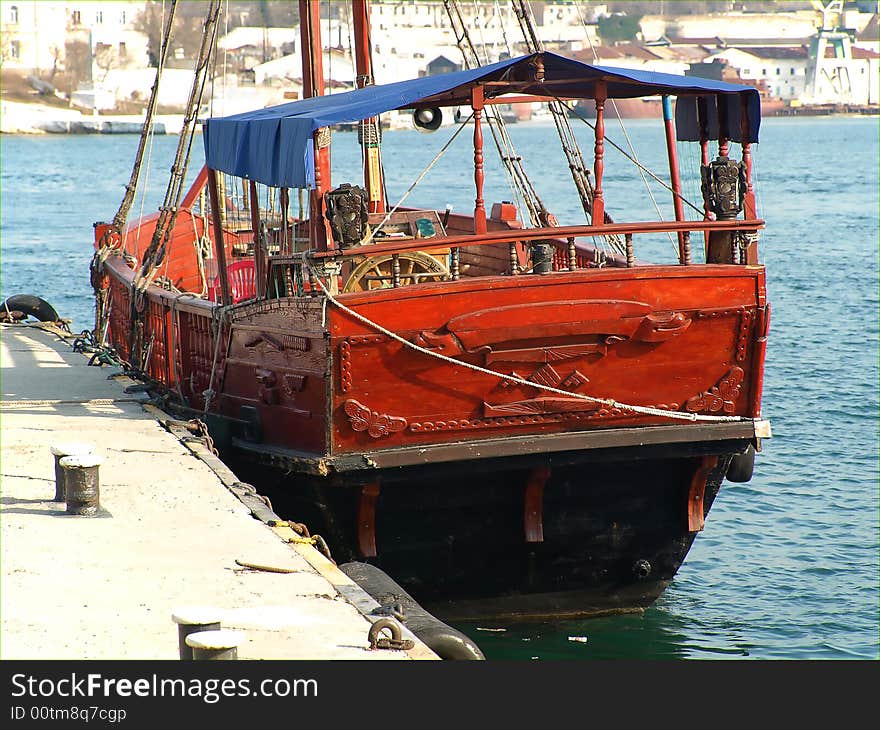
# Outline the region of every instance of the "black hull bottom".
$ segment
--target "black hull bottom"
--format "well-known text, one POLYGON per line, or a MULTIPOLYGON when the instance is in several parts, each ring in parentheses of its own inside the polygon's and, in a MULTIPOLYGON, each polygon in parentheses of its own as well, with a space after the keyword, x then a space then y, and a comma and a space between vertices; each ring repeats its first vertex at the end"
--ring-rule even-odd
MULTIPOLYGON (((688 529, 688 502, 692 479, 701 462, 700 453, 661 459, 655 451, 637 456, 629 449, 584 457, 576 454, 532 457, 527 464, 495 461, 470 462, 430 468, 392 469, 379 472, 379 493, 375 503, 375 557, 365 557, 359 548, 365 531, 358 524, 359 501, 366 478, 346 475, 324 478, 292 474, 285 475, 251 463, 232 465, 241 476, 271 498, 276 514, 303 523, 326 540, 337 563, 359 560, 379 566, 429 611, 444 620, 502 618, 506 620, 599 615, 644 610, 664 591, 687 555, 696 534, 688 529), (543 493, 543 542, 526 542, 525 487, 530 469, 540 462, 552 468, 543 493)), ((732 453, 745 447, 744 443, 722 455, 709 473, 702 504, 705 515, 717 494, 732 453)))

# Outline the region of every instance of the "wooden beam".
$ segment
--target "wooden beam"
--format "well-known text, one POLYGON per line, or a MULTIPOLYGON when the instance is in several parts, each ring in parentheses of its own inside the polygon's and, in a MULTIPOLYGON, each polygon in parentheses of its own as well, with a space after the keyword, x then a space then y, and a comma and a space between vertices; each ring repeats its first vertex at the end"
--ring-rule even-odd
POLYGON ((212 169, 208 168, 208 188, 211 206, 211 214, 214 237, 214 245, 218 266, 218 272, 221 288, 221 303, 225 306, 232 303, 227 268, 227 262, 225 248, 225 241, 222 223, 221 208, 225 201, 220 201, 217 172, 212 169))

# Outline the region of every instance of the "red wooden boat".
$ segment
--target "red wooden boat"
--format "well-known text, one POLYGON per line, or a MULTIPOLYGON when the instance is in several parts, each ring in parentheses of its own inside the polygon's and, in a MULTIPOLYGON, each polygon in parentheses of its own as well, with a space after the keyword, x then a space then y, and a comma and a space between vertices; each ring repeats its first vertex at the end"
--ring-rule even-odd
POLYGON ((443 617, 581 615, 645 608, 663 591, 683 561, 724 479, 745 480, 770 424, 761 418, 761 391, 770 311, 759 254, 750 147, 758 138, 760 107, 756 89, 714 81, 592 66, 543 51, 474 69, 382 86, 371 86, 366 2, 354 2, 359 90, 323 97, 317 2, 301 2, 306 100, 203 123, 207 165, 187 194, 141 222, 96 224, 97 329, 122 357, 207 421, 225 456, 270 479, 288 495, 291 515, 325 537, 336 561, 363 560, 379 565, 429 608, 443 617), (509 203, 483 202, 484 129, 494 104, 551 99, 590 100, 596 107, 594 158, 586 198, 590 222, 562 228, 543 207, 530 226, 509 203), (461 165, 474 187, 474 215, 393 206, 385 199, 377 116, 392 109, 420 110, 428 123, 444 105, 469 109, 473 151, 461 165), (615 222, 606 214, 603 190, 606 99, 662 96, 676 221, 615 222), (328 126, 360 122, 364 165, 342 181, 330 181, 328 126), (676 155, 676 132, 702 155, 704 199, 698 216, 685 220, 676 155), (670 231, 678 240, 678 263, 658 266, 635 259, 641 236, 670 231))

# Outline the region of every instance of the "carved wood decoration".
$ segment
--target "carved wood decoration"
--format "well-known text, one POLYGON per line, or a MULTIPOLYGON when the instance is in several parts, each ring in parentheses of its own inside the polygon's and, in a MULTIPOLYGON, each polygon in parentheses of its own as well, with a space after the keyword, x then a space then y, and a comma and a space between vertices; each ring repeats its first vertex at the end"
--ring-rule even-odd
POLYGON ((367 407, 355 400, 349 399, 345 401, 344 409, 353 430, 359 432, 366 431, 372 437, 378 439, 403 430, 408 426, 405 418, 397 417, 372 411, 367 407))
POLYGON ((706 413, 711 414, 722 411, 727 414, 735 413, 735 403, 740 394, 744 376, 744 372, 742 368, 734 366, 728 372, 718 383, 717 385, 702 393, 689 399, 685 404, 685 410, 696 413, 706 413))
POLYGON ((333 380, 334 448, 340 453, 505 436, 606 428, 625 423, 635 425, 674 423, 591 400, 604 398, 673 412, 702 406, 707 414, 745 413, 744 396, 753 369, 753 341, 756 334, 755 272, 714 266, 725 275, 723 286, 703 276, 676 275, 674 286, 643 278, 646 271, 637 268, 631 281, 630 270, 594 272, 596 287, 588 288, 568 283, 569 271, 552 277, 556 288, 546 296, 527 278, 515 283, 512 277, 479 294, 465 280, 449 289, 395 296, 392 291, 372 293, 367 307, 365 295, 356 294, 349 304, 377 323, 397 322, 397 332, 421 347, 508 376, 492 377, 434 359, 334 313, 330 323, 334 344, 333 380), (692 289, 703 292, 699 307, 684 309, 692 289), (741 344, 745 344, 745 360, 736 358, 741 344), (535 291, 523 296, 523 287, 535 291))
POLYGON ((482 353, 486 355, 486 364, 497 361, 550 361, 586 354, 577 347, 592 347, 598 355, 606 354, 604 347, 622 339, 632 339, 645 342, 662 342, 683 333, 691 325, 691 316, 676 312, 652 312, 651 306, 643 302, 619 300, 580 300, 568 302, 542 302, 480 310, 450 319, 445 326, 437 330, 424 330, 414 339, 414 343, 448 356, 482 353), (547 340, 581 337, 586 340, 582 345, 547 346, 547 340), (503 348, 504 343, 537 341, 533 347, 503 348))

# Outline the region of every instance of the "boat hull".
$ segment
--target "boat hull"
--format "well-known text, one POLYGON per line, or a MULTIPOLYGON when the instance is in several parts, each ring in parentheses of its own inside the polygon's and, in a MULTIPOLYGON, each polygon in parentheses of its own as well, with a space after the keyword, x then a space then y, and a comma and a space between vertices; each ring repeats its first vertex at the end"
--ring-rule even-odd
POLYGON ((461 461, 438 466, 383 470, 369 510, 364 508, 364 494, 377 476, 355 473, 329 478, 284 475, 282 470, 241 464, 250 474, 259 473, 261 488, 268 490, 275 512, 294 515, 323 536, 337 562, 356 560, 372 563, 394 577, 419 603, 444 620, 521 620, 554 617, 583 617, 643 610, 657 599, 675 575, 697 535, 690 506, 694 477, 712 452, 699 506, 700 525, 720 488, 733 452, 746 447, 746 439, 721 442, 563 452, 514 458, 461 461), (549 474, 540 494, 537 520, 529 499, 530 480, 540 473, 549 474), (364 548, 375 548, 375 555, 364 557, 364 548), (366 533, 373 543, 361 544, 366 533))
POLYGON ((146 372, 205 415, 217 445, 239 474, 269 496, 277 513, 323 535, 336 561, 370 561, 387 572, 419 601, 442 618, 573 616, 640 610, 655 600, 678 570, 713 501, 732 457, 759 445, 760 387, 769 318, 762 267, 732 265, 585 269, 519 277, 486 277, 338 296, 338 305, 310 296, 248 301, 228 308, 150 286, 133 329, 130 296, 133 272, 118 257, 107 260, 111 341, 127 360, 147 351, 146 372), (745 417, 736 423, 698 420, 721 415, 745 417), (370 323, 393 325, 400 342, 370 323))

